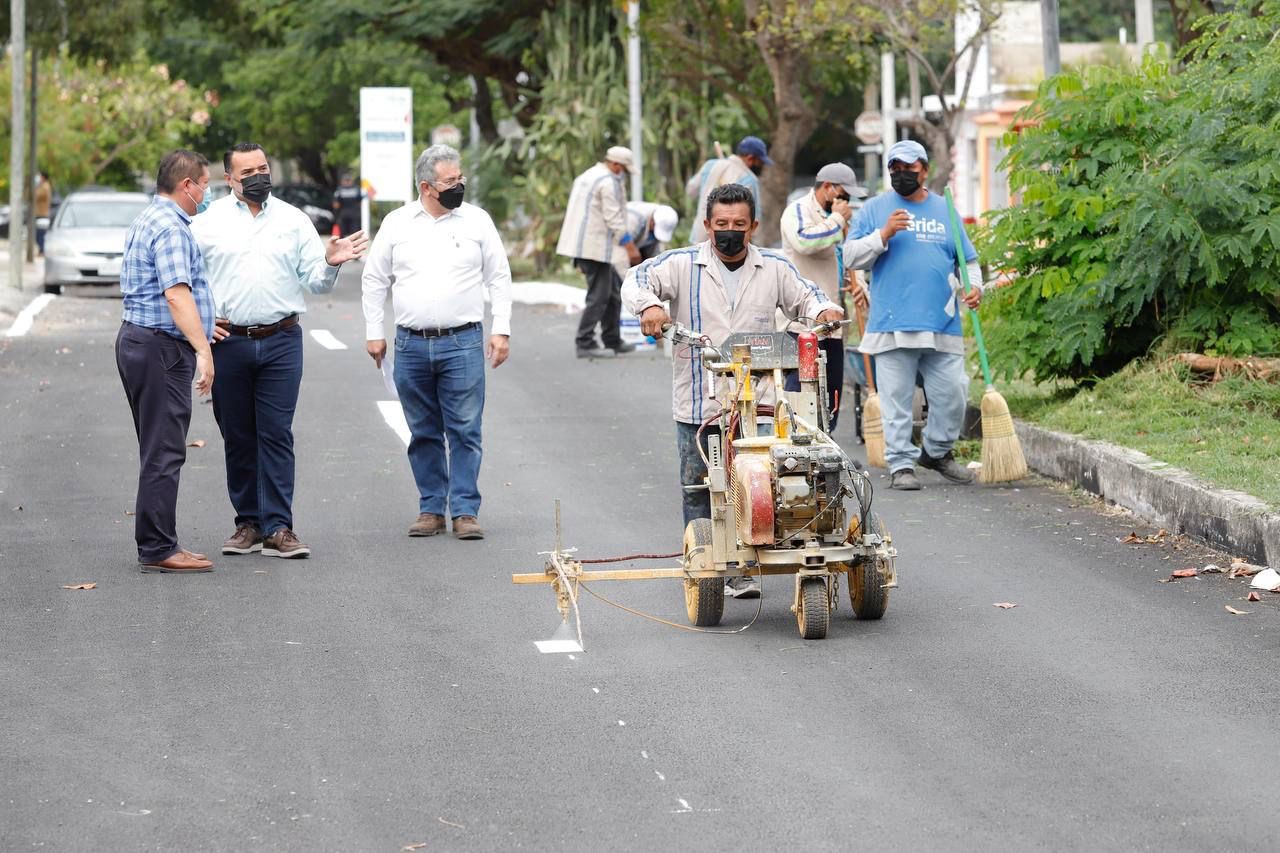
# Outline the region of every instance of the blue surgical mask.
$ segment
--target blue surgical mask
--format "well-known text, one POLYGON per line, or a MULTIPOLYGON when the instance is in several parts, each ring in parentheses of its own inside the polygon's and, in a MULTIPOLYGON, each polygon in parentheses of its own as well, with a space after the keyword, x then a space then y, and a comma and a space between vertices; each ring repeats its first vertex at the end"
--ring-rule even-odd
POLYGON ((203 188, 202 199, 198 202, 187 192, 189 200, 196 204, 195 215, 199 215, 207 210, 211 202, 210 188, 207 186, 203 188))

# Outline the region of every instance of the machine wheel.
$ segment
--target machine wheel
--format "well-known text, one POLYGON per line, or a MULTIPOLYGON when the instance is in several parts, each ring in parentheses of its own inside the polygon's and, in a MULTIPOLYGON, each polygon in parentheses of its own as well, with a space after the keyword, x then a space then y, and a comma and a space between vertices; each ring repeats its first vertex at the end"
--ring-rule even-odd
POLYGON ((803 639, 810 640, 824 639, 827 634, 830 617, 830 603, 826 578, 810 577, 801 580, 801 592, 797 614, 797 619, 800 633, 803 639))
MULTIPOLYGON (((707 627, 718 625, 722 619, 725 595, 723 578, 719 577, 704 578, 686 578, 684 582, 686 606, 689 620, 694 626, 707 627)), ((712 524, 711 519, 694 519, 687 526, 684 537, 684 559, 686 568, 696 563, 700 568, 711 566, 712 524), (699 547, 706 548, 699 555, 691 556, 692 552, 699 547)))
MULTIPOLYGON (((879 620, 887 609, 889 590, 882 587, 879 567, 880 559, 869 559, 860 561, 851 565, 848 574, 849 597, 854 616, 859 619, 868 620, 879 620)), ((869 525, 874 533, 887 538, 887 531, 880 517, 873 510, 869 517, 869 525)))

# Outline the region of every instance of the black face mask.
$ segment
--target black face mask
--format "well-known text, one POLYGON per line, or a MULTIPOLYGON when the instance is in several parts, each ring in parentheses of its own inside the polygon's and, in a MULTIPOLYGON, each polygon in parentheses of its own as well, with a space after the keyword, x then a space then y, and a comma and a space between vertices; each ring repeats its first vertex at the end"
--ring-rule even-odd
POLYGON ((726 230, 714 231, 714 244, 717 251, 723 256, 734 257, 742 252, 746 244, 746 231, 726 230))
POLYGON ((891 175, 891 185, 895 192, 904 197, 908 197, 917 192, 920 187, 920 183, 919 176, 914 171, 903 171, 893 172, 891 175))
POLYGON ((762 172, 764 168, 764 164, 758 161, 750 165, 749 168, 756 176, 759 176, 762 172))
POLYGON ((454 187, 439 192, 438 200, 442 207, 449 210, 456 209, 462 204, 465 192, 465 184, 459 184, 454 187))
POLYGON ((241 180, 241 194, 246 201, 256 204, 260 204, 266 200, 272 189, 271 177, 269 173, 258 173, 246 177, 241 180))

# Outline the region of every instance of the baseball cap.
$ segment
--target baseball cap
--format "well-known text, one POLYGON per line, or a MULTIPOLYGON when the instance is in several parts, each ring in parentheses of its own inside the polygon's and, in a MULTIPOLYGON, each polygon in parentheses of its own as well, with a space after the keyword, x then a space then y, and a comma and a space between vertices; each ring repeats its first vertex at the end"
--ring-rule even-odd
POLYGON ((617 163, 624 166, 630 172, 633 162, 633 156, 630 149, 622 146, 613 146, 608 149, 604 159, 608 162, 617 163))
POLYGON ((755 136, 746 136, 739 143, 736 150, 739 155, 751 155, 759 158, 767 165, 772 165, 774 161, 768 156, 768 150, 766 145, 763 140, 755 136))
POLYGON ((846 164, 837 162, 826 165, 819 170, 814 181, 819 184, 824 183, 830 183, 840 185, 850 198, 865 198, 868 194, 866 190, 859 186, 853 169, 846 164))
POLYGON ((902 140, 893 144, 888 151, 887 161, 891 163, 896 160, 909 165, 917 161, 928 163, 928 154, 921 144, 912 140, 902 140))
POLYGON ((671 240, 679 218, 678 214, 672 207, 665 205, 658 205, 652 214, 654 226, 654 237, 660 242, 665 243, 671 240))

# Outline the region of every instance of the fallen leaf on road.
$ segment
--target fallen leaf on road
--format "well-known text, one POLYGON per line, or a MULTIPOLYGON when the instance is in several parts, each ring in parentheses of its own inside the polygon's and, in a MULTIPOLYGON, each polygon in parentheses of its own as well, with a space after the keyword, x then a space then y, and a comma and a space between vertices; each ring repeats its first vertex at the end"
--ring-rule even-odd
POLYGON ((1226 605, 1225 608, 1228 612, 1234 615, 1247 615, 1249 612, 1239 610, 1229 605, 1226 605))
POLYGON ((136 512, 134 511, 126 511, 123 513, 127 516, 136 516, 136 512))
POLYGON ((61 587, 65 590, 91 590, 96 588, 97 584, 94 582, 87 582, 89 583, 71 584, 64 585, 61 587))
POLYGON ((1145 536, 1139 536, 1136 532, 1132 532, 1127 536, 1120 540, 1123 544, 1160 544, 1169 532, 1162 528, 1155 533, 1145 536))
POLYGON ((461 824, 452 822, 442 817, 438 817, 439 822, 445 825, 452 827, 461 829, 465 829, 465 826, 461 824))
POLYGON ((1003 602, 997 602, 992 605, 996 607, 1004 610, 1011 609, 1017 606, 1017 603, 1003 602))
POLYGON ((1250 577, 1262 571, 1264 567, 1251 564, 1242 560, 1237 559, 1232 561, 1228 575, 1229 578, 1244 577, 1250 577))
POLYGON ((22 505, 17 505, 12 508, 13 511, 21 512, 24 509, 22 505))
POLYGON ((187 447, 201 448, 205 446, 206 442, 202 439, 196 439, 188 443, 187 447))
POLYGON ((1195 568, 1191 567, 1177 570, 1172 573, 1170 577, 1173 578, 1185 578, 1194 577, 1200 572, 1195 568))
POLYGON ((422 849, 427 846, 427 842, 419 842, 407 845, 401 848, 402 851, 413 851, 422 849))
POLYGON ((1201 570, 1202 573, 1220 573, 1224 572, 1224 569, 1215 564, 1211 564, 1204 566, 1201 570))
POLYGON ((1260 594, 1256 591, 1251 590, 1248 594, 1247 600, 1251 602, 1257 602, 1261 600, 1260 594))

